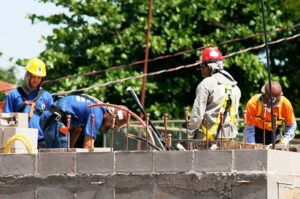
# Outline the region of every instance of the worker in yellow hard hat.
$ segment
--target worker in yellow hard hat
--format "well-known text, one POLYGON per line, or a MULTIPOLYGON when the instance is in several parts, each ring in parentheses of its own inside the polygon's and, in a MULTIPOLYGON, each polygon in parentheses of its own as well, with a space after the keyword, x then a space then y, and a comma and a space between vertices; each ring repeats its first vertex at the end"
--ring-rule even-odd
POLYGON ((44 135, 41 128, 39 124, 40 116, 44 109, 51 106, 53 103, 52 97, 49 92, 45 91, 41 86, 43 79, 46 75, 46 66, 44 62, 37 58, 35 59, 31 59, 25 67, 26 71, 24 78, 24 84, 20 87, 14 89, 9 92, 6 98, 3 113, 19 112, 28 113, 29 121, 29 128, 35 128, 39 130, 38 139, 38 147, 43 149, 44 145, 44 135))

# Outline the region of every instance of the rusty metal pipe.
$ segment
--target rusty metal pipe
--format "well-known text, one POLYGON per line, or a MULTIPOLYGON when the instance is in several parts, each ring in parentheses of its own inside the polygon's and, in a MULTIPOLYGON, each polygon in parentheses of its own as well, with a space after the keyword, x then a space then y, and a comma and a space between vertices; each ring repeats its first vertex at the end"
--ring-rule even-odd
POLYGON ((71 115, 67 115, 67 126, 68 130, 67 137, 67 150, 69 153, 70 149, 70 133, 71 119, 71 115))
POLYGON ((149 143, 148 145, 149 140, 148 142, 149 138, 149 133, 148 135, 149 127, 149 120, 150 114, 148 113, 147 112, 145 116, 146 130, 146 149, 148 152, 149 143))
POLYGON ((185 114, 186 128, 187 143, 187 150, 190 150, 189 133, 188 130, 188 115, 189 107, 184 107, 185 114))
POLYGON ((265 103, 263 106, 263 115, 262 119, 263 127, 263 141, 264 149, 266 145, 265 140, 265 135, 266 137, 265 132, 265 122, 266 114, 267 106, 265 103))
POLYGON ((221 151, 223 147, 223 136, 224 130, 223 126, 224 122, 224 114, 222 111, 220 114, 220 119, 221 133, 221 143, 220 147, 221 151))
POLYGON ((206 132, 206 150, 208 150, 209 141, 208 132, 208 114, 205 114, 205 118, 206 120, 205 124, 206 132))
POLYGON ((168 145, 170 151, 172 147, 172 134, 168 134, 168 143, 169 147, 168 145))
POLYGON ((90 120, 91 130, 91 138, 92 136, 91 141, 91 146, 90 151, 94 151, 94 144, 93 139, 94 127, 93 129, 94 125, 95 115, 93 114, 90 115, 91 121, 90 120))
POLYGON ((245 127, 244 138, 244 149, 248 148, 247 147, 247 110, 243 110, 243 118, 245 127))
POLYGON ((128 141, 129 127, 130 123, 131 115, 130 113, 127 113, 127 122, 126 137, 126 151, 128 151, 128 145, 129 139, 128 141))
MULTIPOLYGON (((101 107, 112 107, 117 108, 131 114, 131 116, 132 116, 140 122, 145 129, 146 127, 146 126, 143 120, 133 112, 120 106, 114 104, 100 103, 98 104, 93 104, 88 106, 88 108, 101 107)), ((149 131, 150 139, 153 145, 156 145, 152 134, 151 131, 149 131)), ((163 148, 160 150, 164 150, 164 148, 163 148)))
POLYGON ((164 116, 164 126, 165 130, 164 134, 165 140, 165 150, 167 150, 167 129, 168 117, 168 113, 165 113, 164 116))
POLYGON ((111 140, 110 146, 111 148, 111 152, 113 147, 114 141, 114 129, 115 125, 116 115, 114 114, 112 115, 113 121, 112 127, 111 140))

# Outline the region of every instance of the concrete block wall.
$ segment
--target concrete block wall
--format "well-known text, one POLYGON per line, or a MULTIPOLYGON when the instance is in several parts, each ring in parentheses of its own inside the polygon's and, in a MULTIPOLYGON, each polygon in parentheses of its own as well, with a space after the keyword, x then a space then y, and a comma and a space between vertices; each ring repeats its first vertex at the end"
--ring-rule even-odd
POLYGON ((159 151, 103 152, 78 153, 74 152, 58 153, 20 154, 0 154, 0 198, 19 198, 20 189, 29 198, 148 198, 154 199, 159 198, 184 198, 188 199, 201 198, 224 198, 244 199, 252 198, 285 199, 289 189, 293 189, 292 196, 300 195, 300 171, 299 167, 300 153, 271 150, 232 150, 230 151, 171 151, 163 152, 159 151))

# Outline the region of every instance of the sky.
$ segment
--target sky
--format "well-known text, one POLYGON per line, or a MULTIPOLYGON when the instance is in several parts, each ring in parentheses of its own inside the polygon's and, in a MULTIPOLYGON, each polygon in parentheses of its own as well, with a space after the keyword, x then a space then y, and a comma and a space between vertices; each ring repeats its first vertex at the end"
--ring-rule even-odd
MULTIPOLYGON (((48 16, 55 13, 60 13, 64 11, 64 9, 60 7, 56 7, 54 4, 46 3, 48 4, 40 3, 36 0, 0 0, 0 52, 2 52, 2 56, 0 58, 0 67, 6 69, 12 66, 13 64, 9 62, 9 58, 13 57, 13 63, 19 58, 29 58, 27 59, 36 58, 45 48, 45 42, 40 42, 42 35, 46 36, 52 33, 53 26, 49 26, 46 22, 41 22, 32 25, 30 19, 26 19, 26 15, 32 13, 40 15, 48 16)), ((19 66, 16 76, 19 78, 23 77, 25 72, 24 67, 19 66)))

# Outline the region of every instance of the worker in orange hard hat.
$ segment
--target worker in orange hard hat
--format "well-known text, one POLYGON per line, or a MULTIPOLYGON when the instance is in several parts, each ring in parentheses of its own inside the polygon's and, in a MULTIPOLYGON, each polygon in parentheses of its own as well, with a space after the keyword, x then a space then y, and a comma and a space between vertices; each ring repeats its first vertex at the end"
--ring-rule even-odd
POLYGON ((19 112, 28 113, 29 121, 29 128, 35 128, 39 130, 38 137, 38 147, 41 148, 45 147, 44 140, 44 136, 39 124, 40 116, 44 109, 51 106, 53 103, 52 95, 48 92, 39 86, 42 84, 43 79, 46 75, 46 66, 44 62, 37 58, 35 59, 31 59, 25 67, 26 71, 24 78, 24 83, 22 86, 12 90, 7 95, 3 112, 8 113, 15 112, 19 112))
POLYGON ((199 84, 196 91, 196 97, 193 106, 189 124, 188 125, 189 134, 191 139, 193 138, 207 140, 205 139, 214 140, 223 138, 226 139, 232 139, 236 137, 237 133, 238 109, 241 93, 236 81, 234 79, 228 72, 223 69, 223 58, 221 52, 215 48, 206 48, 203 52, 200 59, 200 66, 201 74, 204 79, 199 84), (224 116, 223 121, 219 118, 222 112, 224 116), (222 121, 224 124, 221 128, 222 121))
POLYGON ((272 95, 272 99, 270 99, 270 84, 266 83, 262 88, 261 93, 253 96, 248 102, 246 106, 247 115, 246 124, 246 134, 248 143, 264 143, 267 145, 272 144, 273 142, 271 110, 271 102, 273 105, 273 112, 277 118, 276 127, 276 138, 275 142, 279 144, 281 143, 285 146, 293 139, 295 135, 296 123, 292 105, 288 99, 282 95, 282 90, 281 85, 277 82, 271 81, 272 95), (283 137, 281 134, 281 128, 283 125, 283 119, 285 120, 286 126, 285 131, 283 137), (265 139, 263 135, 265 131, 265 139))

